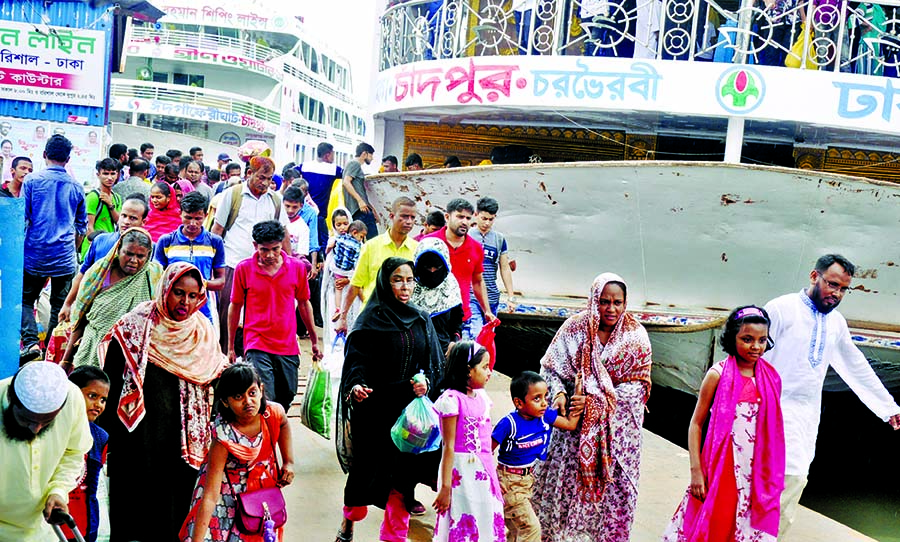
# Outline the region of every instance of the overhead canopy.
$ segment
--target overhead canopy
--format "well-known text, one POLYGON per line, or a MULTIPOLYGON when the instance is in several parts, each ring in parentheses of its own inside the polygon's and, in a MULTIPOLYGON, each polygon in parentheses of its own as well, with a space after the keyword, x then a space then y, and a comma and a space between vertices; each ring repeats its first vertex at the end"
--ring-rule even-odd
POLYGON ((115 4, 119 6, 121 15, 126 15, 142 21, 155 22, 162 17, 165 16, 165 12, 159 9, 149 2, 144 0, 120 0, 116 1, 104 0, 89 0, 92 5, 97 6, 103 6, 111 4, 115 4))

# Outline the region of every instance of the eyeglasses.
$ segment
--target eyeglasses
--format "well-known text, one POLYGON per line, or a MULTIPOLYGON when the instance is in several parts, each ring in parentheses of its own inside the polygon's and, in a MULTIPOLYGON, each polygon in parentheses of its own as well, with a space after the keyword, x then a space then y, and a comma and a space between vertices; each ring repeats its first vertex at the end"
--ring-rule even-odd
POLYGON ((411 287, 415 285, 415 278, 412 277, 404 279, 403 277, 390 278, 390 283, 392 287, 398 287, 409 286, 411 287))
POLYGON ((823 275, 818 277, 826 284, 830 290, 839 291, 842 295, 851 292, 850 288, 847 286, 842 286, 835 282, 826 280, 823 275))

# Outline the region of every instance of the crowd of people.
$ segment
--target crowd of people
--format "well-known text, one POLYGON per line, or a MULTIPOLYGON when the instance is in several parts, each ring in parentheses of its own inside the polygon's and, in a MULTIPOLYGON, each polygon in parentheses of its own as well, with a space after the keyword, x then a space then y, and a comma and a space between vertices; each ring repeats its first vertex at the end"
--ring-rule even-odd
MULTIPOLYGON (((322 328, 326 346, 343 342, 340 393, 335 415, 338 460, 347 474, 337 542, 348 542, 372 505, 385 510, 379 540, 405 542, 411 516, 427 512, 414 495, 418 483, 436 491, 434 540, 628 541, 637 504, 643 415, 651 384, 652 349, 646 329, 627 309, 628 287, 625 278, 606 272, 594 279, 586 309, 564 322, 541 360, 541 372, 515 374, 509 389, 516 410, 493 424, 486 387, 495 359, 478 339, 483 325, 498 318, 499 276, 509 297, 514 294, 505 238, 492 227, 500 206, 494 198, 452 199, 443 210, 430 212, 420 237, 411 237, 418 216, 416 202, 402 195, 393 201, 384 222, 368 197, 364 168, 372 162, 375 149, 363 142, 346 168, 334 166, 332 145, 320 143, 316 161, 277 169, 269 157, 252 156, 244 169, 220 154, 221 175, 203 165, 200 148, 180 164, 157 162, 158 182, 147 181, 149 145, 128 162, 126 153, 97 162, 98 190, 94 200, 64 171, 72 143, 56 134, 45 145, 46 168, 27 174, 18 186, 2 186, 26 199, 21 369, 0 384, 3 430, 0 440, 0 540, 46 541, 52 510, 70 511, 89 540, 96 540, 99 527, 97 492, 107 466, 111 541, 281 540, 284 524, 258 521, 256 531, 245 524, 245 498, 292 483, 296 473, 291 430, 286 418, 297 389, 301 337, 308 337, 313 360, 320 359, 317 328, 322 328), (391 426, 415 397, 433 399, 443 443, 441 449, 416 454, 402 453, 391 439, 391 426), (47 336, 56 347, 44 352, 35 325, 35 301, 43 288, 49 288, 53 320, 47 336)), ((835 309, 849 289, 856 268, 844 257, 831 254, 817 260, 807 287, 759 306, 740 306, 729 315, 720 341, 728 357, 708 370, 689 429, 691 483, 663 538, 672 541, 703 539, 773 540, 790 529, 813 457, 825 371, 831 365, 876 415, 900 430, 900 409, 851 340, 846 321, 835 309)))

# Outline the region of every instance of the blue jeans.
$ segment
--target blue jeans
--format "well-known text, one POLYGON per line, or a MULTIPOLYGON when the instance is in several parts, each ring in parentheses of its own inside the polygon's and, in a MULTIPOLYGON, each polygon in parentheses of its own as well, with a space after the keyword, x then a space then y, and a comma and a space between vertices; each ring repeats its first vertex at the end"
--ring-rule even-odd
MULTIPOLYGON (((471 299, 469 304, 471 315, 469 319, 463 322, 462 333, 462 339, 466 340, 475 341, 483 328, 485 321, 485 317, 480 305, 477 300, 471 299)), ((495 304, 490 304, 490 310, 495 316, 499 307, 499 302, 495 304)))
MULTIPOLYGON (((35 307, 45 283, 48 277, 33 275, 24 270, 23 275, 23 287, 21 321, 21 340, 23 349, 27 349, 40 344, 38 327, 34 313, 35 307)), ((55 277, 49 277, 51 285, 50 300, 50 317, 45 337, 49 339, 58 322, 58 315, 69 292, 74 274, 55 277)))

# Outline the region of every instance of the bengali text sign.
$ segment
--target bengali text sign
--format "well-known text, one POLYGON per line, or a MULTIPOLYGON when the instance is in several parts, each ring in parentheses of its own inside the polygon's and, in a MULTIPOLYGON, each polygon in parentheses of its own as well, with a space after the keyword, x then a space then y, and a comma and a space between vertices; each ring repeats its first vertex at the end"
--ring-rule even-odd
POLYGON ((106 54, 106 36, 104 32, 42 25, 38 26, 3 20, 0 24, 0 98, 36 102, 60 103, 98 107, 105 106, 103 74, 107 71, 106 54))

